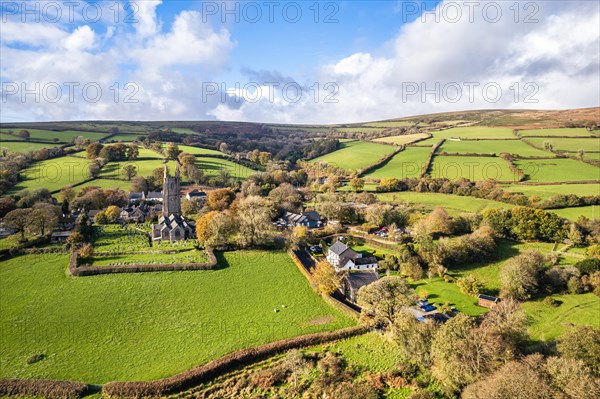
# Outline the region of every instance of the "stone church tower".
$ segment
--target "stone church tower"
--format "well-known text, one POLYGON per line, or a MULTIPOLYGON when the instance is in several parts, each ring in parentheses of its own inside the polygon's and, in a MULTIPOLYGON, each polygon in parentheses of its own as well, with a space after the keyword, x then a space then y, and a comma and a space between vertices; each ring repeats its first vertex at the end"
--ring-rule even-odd
POLYGON ((181 215, 180 192, 180 173, 179 164, 177 164, 174 177, 170 177, 167 166, 165 164, 164 173, 163 198, 163 216, 176 215, 181 215))
POLYGON ((170 176, 167 166, 165 164, 164 174, 163 197, 163 209, 162 216, 158 219, 158 223, 152 226, 152 239, 155 241, 169 240, 172 242, 186 239, 194 236, 194 226, 187 221, 181 214, 180 191, 180 170, 178 164, 174 176, 170 176))

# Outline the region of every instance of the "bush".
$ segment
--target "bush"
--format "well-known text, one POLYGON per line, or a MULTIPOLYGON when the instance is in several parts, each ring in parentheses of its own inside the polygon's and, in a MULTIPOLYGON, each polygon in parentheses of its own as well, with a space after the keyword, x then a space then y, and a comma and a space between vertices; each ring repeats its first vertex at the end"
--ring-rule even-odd
POLYGON ((544 305, 552 307, 556 307, 560 306, 561 302, 550 296, 549 296, 545 298, 544 297, 543 303, 544 305))
POLYGON ((477 296, 484 287, 483 283, 474 275, 471 274, 464 277, 458 278, 456 281, 456 283, 462 293, 472 296, 477 296))
POLYGON ((574 265, 579 270, 582 275, 590 275, 597 271, 600 271, 600 259, 596 258, 589 258, 578 262, 574 265))

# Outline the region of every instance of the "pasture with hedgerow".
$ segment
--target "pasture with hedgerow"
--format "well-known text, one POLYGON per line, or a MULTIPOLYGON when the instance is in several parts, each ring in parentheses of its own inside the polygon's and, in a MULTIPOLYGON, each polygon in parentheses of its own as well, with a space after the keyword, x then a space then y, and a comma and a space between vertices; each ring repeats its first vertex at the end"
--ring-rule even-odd
POLYGON ((0 398, 91 398, 432 399, 586 399, 600 396, 600 54, 598 49, 600 5, 593 2, 499 3, 467 4, 445 1, 273 3, 136 1, 65 4, 7 3, 2 6, 2 105, 0 113, 0 398))

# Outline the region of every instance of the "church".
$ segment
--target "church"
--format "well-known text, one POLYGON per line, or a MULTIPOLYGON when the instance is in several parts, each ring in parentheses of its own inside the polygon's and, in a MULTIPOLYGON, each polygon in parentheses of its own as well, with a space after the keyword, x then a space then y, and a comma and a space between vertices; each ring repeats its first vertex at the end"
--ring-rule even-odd
POLYGON ((170 176, 167 166, 165 164, 164 174, 163 197, 163 209, 162 216, 159 218, 158 223, 152 226, 152 239, 155 241, 168 240, 172 242, 194 237, 194 229, 181 214, 180 183, 180 173, 179 164, 177 164, 174 176, 170 176))

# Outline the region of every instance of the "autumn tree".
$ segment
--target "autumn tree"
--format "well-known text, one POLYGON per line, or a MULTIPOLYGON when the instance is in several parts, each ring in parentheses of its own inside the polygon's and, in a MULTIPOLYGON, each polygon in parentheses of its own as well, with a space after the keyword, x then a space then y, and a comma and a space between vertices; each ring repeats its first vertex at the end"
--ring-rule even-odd
POLYGON ((19 130, 18 137, 19 137, 27 141, 28 140, 30 139, 30 132, 27 130, 21 130, 20 132, 19 130))
POLYGON ((119 207, 112 205, 107 208, 105 212, 109 222, 114 223, 119 216, 120 216, 121 210, 119 207))
POLYGON ((364 179, 360 178, 356 177, 358 178, 354 178, 349 181, 349 185, 355 192, 362 191, 364 187, 365 181, 364 183, 364 179))
POLYGON ((137 168, 133 165, 125 165, 122 169, 123 174, 128 181, 129 181, 134 177, 136 176, 137 172, 137 168))
POLYGON ((358 292, 357 299, 358 305, 362 307, 364 312, 369 313, 373 313, 386 321, 391 325, 399 313, 405 307, 412 306, 415 302, 415 294, 412 288, 406 283, 405 279, 395 276, 386 276, 368 285, 361 287, 358 292))
POLYGON ((131 184, 131 191, 136 192, 147 192, 149 191, 149 187, 148 182, 146 178, 142 176, 136 176, 133 180, 131 184))
POLYGON ((3 219, 4 223, 18 232, 21 233, 21 239, 24 240, 25 238, 25 228, 29 225, 28 216, 31 210, 27 209, 16 209, 7 213, 3 219))
POLYGON ((101 143, 95 142, 89 144, 86 148, 86 158, 92 160, 98 158, 104 146, 101 143))
POLYGON ((231 204, 235 198, 235 194, 230 188, 220 189, 211 191, 207 193, 207 204, 211 210, 216 210, 220 211, 228 208, 231 204))
POLYGON ((315 281, 317 285, 317 289, 321 294, 326 295, 331 295, 336 291, 341 288, 341 282, 339 277, 335 271, 334 267, 326 260, 322 260, 316 264, 315 268, 312 274, 315 281))
POLYGON ((109 220, 105 212, 103 211, 99 211, 94 217, 94 222, 99 225, 104 225, 109 223, 109 220))
POLYGON ((179 155, 181 151, 176 143, 171 142, 169 143, 168 143, 166 148, 164 151, 164 156, 169 159, 173 160, 177 160, 179 155))
POLYGON ((589 326, 578 326, 566 330, 558 340, 557 348, 559 353, 564 357, 581 360, 597 373, 600 373, 600 328, 589 326))
POLYGON ((28 229, 36 232, 43 236, 48 231, 50 231, 55 228, 58 224, 60 211, 60 207, 45 203, 38 203, 31 209, 27 219, 28 221, 28 229))
POLYGON ((542 275, 545 262, 545 257, 538 251, 529 250, 508 260, 502 268, 500 272, 500 287, 502 296, 519 300, 525 300, 530 298, 538 292, 540 288, 540 280, 542 275))
POLYGON ((436 323, 431 321, 425 322, 420 322, 416 320, 413 314, 407 311, 399 313, 395 319, 393 331, 393 339, 398 345, 399 350, 404 358, 424 368, 431 367, 431 344, 437 327, 436 323))
POLYGON ((251 247, 262 243, 271 227, 271 221, 275 214, 275 210, 272 202, 262 197, 257 196, 245 197, 237 203, 236 211, 239 227, 239 235, 238 242, 243 246, 251 247))
POLYGON ((473 274, 469 274, 465 276, 457 279, 456 283, 462 293, 472 296, 477 296, 484 287, 483 283, 473 274))
POLYGON ((206 242, 209 238, 209 228, 214 218, 220 212, 216 211, 212 211, 203 215, 197 219, 196 224, 196 237, 200 245, 204 246, 206 242))

